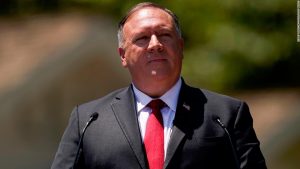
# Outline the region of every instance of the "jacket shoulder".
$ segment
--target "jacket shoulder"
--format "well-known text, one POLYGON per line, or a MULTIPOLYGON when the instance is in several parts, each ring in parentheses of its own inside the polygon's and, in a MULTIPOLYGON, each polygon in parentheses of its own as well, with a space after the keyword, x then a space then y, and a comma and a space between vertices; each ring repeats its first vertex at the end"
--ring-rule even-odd
POLYGON ((198 88, 193 87, 186 85, 186 87, 184 91, 184 98, 188 99, 191 102, 195 104, 200 105, 202 104, 207 108, 212 111, 232 110, 237 110, 243 105, 247 105, 245 102, 239 99, 226 95, 214 92, 209 90, 198 88))
POLYGON ((78 112, 91 112, 91 113, 107 109, 108 108, 109 108, 113 101, 120 96, 125 94, 126 96, 126 93, 130 92, 131 88, 130 87, 127 87, 123 88, 113 91, 110 93, 100 98, 84 103, 77 106, 78 110, 78 112))
POLYGON ((194 87, 184 84, 184 89, 185 95, 187 95, 189 97, 204 97, 206 101, 211 102, 223 102, 234 103, 238 103, 243 102, 242 100, 226 95, 219 93, 215 92, 205 89, 194 87))
POLYGON ((231 96, 226 95, 218 93, 204 89, 200 89, 206 97, 210 100, 214 101, 218 101, 232 103, 238 103, 243 102, 242 100, 235 98, 231 96))

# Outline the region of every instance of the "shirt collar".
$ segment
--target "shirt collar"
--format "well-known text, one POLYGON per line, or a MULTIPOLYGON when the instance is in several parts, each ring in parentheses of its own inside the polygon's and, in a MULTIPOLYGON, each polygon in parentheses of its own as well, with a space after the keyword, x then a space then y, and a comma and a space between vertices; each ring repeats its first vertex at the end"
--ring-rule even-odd
MULTIPOLYGON (((175 85, 159 98, 160 99, 165 102, 171 110, 175 112, 177 107, 177 103, 180 90, 182 83, 182 82, 181 78, 179 78, 175 85)), ((132 84, 134 93, 135 95, 137 108, 137 112, 139 112, 154 98, 152 98, 136 88, 134 84, 132 84)))

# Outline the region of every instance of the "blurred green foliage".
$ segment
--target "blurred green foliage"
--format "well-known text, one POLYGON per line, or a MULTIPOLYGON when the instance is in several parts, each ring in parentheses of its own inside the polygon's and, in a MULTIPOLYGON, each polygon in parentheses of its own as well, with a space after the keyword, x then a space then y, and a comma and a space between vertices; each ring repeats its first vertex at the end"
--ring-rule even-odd
MULTIPOLYGON (((185 54, 183 70, 184 77, 190 82, 196 85, 215 90, 231 90, 249 88, 276 87, 298 87, 300 84, 300 79, 298 74, 300 65, 300 43, 296 43, 297 3, 295 0, 218 0, 173 0, 159 1, 152 1, 163 5, 175 12, 179 17, 182 26, 185 43, 185 54)), ((48 12, 66 12, 74 10, 83 12, 98 13, 110 16, 117 20, 133 5, 141 1, 133 0, 129 1, 111 0, 2 0, 0 3, 0 12, 2 16, 21 16, 26 14, 30 14, 48 12)))

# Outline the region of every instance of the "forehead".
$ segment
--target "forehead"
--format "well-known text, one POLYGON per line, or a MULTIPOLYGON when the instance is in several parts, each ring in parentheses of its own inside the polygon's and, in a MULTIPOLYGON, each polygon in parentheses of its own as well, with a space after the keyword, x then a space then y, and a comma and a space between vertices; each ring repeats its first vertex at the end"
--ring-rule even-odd
POLYGON ((169 14, 165 11, 161 9, 152 7, 147 7, 138 10, 131 14, 129 18, 127 20, 124 26, 124 29, 130 29, 131 31, 135 29, 144 28, 149 28, 158 26, 167 27, 173 27, 173 20, 170 14, 169 14))

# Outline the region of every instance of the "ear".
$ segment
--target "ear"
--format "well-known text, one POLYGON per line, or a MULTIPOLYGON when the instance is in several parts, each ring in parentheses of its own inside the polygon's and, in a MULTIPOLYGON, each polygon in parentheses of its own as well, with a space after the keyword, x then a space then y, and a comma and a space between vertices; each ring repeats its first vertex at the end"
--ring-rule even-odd
POLYGON ((123 48, 119 47, 118 50, 121 60, 122 65, 123 67, 127 67, 127 64, 125 56, 125 50, 123 48))

